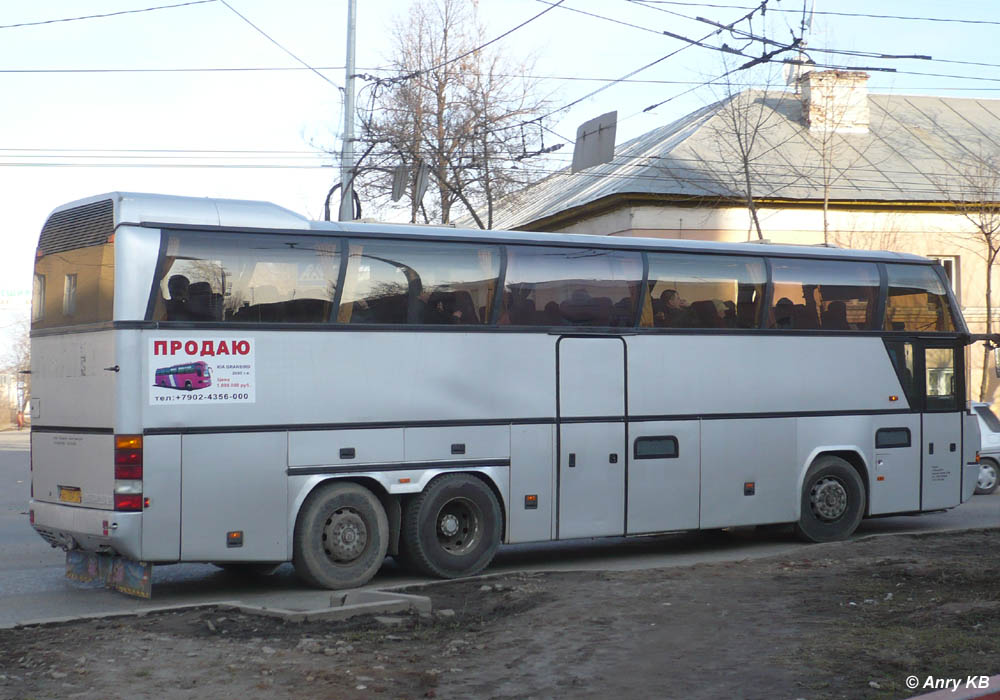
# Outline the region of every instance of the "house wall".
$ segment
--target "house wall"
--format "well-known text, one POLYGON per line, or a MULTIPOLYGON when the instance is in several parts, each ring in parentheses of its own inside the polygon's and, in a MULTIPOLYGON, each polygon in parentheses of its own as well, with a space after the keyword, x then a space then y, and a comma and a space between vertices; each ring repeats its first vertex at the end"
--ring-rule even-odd
MULTIPOLYGON (((962 214, 899 210, 890 211, 858 208, 829 210, 828 215, 829 243, 846 248, 891 250, 933 257, 954 258, 953 285, 965 319, 973 333, 986 333, 986 301, 985 244, 971 223, 962 214)), ((553 230, 557 232, 602 235, 637 236, 735 242, 757 240, 746 208, 661 206, 651 204, 624 207, 575 221, 553 230)), ((814 245, 823 243, 823 211, 819 208, 762 208, 757 211, 765 238, 770 242, 814 245)), ((980 342, 971 348, 968 357, 970 397, 979 400, 983 363, 983 346, 980 342)), ((987 364, 988 384, 985 400, 990 401, 1000 397, 1000 384, 992 357, 987 364)), ((993 332, 999 332, 1000 276, 994 269, 993 314, 993 332)))

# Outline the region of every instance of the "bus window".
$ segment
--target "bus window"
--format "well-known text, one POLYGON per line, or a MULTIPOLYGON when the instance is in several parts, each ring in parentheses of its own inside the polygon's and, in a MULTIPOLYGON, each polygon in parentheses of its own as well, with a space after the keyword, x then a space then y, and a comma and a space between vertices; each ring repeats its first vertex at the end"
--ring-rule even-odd
POLYGON ((340 265, 339 242, 334 239, 243 234, 239 236, 181 232, 170 232, 158 284, 159 298, 155 300, 153 320, 182 321, 212 321, 300 323, 329 321, 340 265))
POLYGON ((885 341, 886 348, 904 393, 911 408, 919 407, 921 403, 916 380, 913 342, 905 341, 885 341))
POLYGON ((379 241, 352 239, 349 245, 346 279, 337 320, 342 323, 411 324, 483 324, 488 321, 500 268, 499 248, 487 245, 409 241, 379 241))
POLYGON ((642 277, 642 258, 637 252, 594 249, 509 246, 501 317, 497 322, 506 325, 554 326, 631 327, 635 325, 637 297, 642 277))
POLYGON ((955 368, 955 350, 951 348, 925 348, 925 368, 926 404, 927 410, 956 411, 961 409, 956 383, 955 368))
POLYGON ((649 294, 645 297, 642 326, 684 328, 758 328, 766 279, 766 271, 763 259, 747 257, 649 253, 649 294))
POLYGON ((934 267, 919 265, 887 264, 886 268, 888 276, 888 294, 884 330, 891 331, 955 331, 955 326, 950 310, 947 292, 934 267))
POLYGON ((76 208, 54 213, 45 224, 39 240, 35 262, 34 293, 32 311, 32 329, 47 328, 112 321, 115 268, 115 253, 113 239, 113 207, 110 200, 103 200, 76 208))
POLYGON ((773 295, 768 324, 768 328, 843 331, 871 329, 880 287, 880 278, 877 265, 870 263, 800 259, 772 259, 773 295))

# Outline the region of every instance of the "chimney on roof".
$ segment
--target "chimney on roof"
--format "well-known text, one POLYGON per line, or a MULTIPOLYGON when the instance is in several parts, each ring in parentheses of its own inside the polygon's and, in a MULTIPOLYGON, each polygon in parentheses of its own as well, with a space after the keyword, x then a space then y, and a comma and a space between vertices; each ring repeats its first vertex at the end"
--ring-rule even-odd
POLYGON ((869 75, 863 72, 838 70, 810 71, 799 78, 803 107, 803 113, 811 133, 823 132, 863 134, 869 131, 869 110, 866 85, 869 75))

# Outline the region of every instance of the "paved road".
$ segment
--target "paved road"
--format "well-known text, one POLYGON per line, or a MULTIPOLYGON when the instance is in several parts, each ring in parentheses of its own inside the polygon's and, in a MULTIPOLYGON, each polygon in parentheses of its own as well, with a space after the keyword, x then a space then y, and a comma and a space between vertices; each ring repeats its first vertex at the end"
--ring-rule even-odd
MULTIPOLYGON (((282 567, 274 576, 247 581, 235 578, 209 565, 191 564, 156 567, 154 571, 153 601, 141 601, 91 585, 79 585, 64 579, 64 553, 48 546, 28 525, 25 511, 29 493, 28 433, 0 433, 0 628, 25 621, 101 612, 136 611, 144 608, 238 599, 253 604, 296 609, 308 609, 329 606, 330 593, 310 590, 297 581, 289 564, 282 567)), ((693 533, 625 539, 617 538, 503 547, 487 573, 501 573, 514 570, 568 570, 595 569, 622 570, 686 565, 701 562, 725 561, 773 555, 807 546, 790 539, 786 534, 730 533, 693 533)), ((856 536, 1000 526, 1000 491, 990 496, 978 496, 955 510, 918 516, 876 519, 863 522, 856 536)), ((370 587, 389 587, 427 581, 396 568, 390 559, 370 587)))

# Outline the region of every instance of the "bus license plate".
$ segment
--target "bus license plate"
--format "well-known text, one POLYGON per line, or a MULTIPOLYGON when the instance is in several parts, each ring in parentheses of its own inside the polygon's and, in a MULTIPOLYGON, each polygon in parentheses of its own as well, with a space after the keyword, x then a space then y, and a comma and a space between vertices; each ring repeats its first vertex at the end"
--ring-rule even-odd
POLYGON ((65 502, 74 503, 78 504, 82 502, 82 493, 80 488, 60 486, 59 489, 59 500, 65 502))

